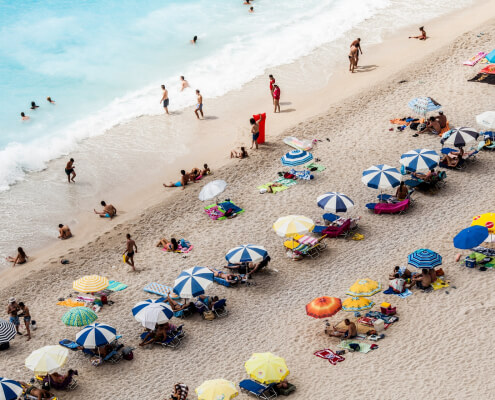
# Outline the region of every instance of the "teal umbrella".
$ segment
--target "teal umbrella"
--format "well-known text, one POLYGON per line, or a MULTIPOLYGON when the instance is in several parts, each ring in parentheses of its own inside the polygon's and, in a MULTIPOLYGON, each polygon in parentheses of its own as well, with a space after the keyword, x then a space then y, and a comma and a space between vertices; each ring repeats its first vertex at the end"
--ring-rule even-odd
POLYGON ((74 307, 69 310, 62 318, 62 322, 67 325, 72 326, 85 326, 90 324, 94 322, 98 318, 95 312, 89 308, 85 307, 74 307))

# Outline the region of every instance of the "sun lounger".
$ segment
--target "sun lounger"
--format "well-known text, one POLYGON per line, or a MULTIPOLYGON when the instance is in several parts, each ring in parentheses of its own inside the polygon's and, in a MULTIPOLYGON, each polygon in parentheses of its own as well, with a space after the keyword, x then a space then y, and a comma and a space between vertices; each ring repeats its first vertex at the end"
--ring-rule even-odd
POLYGON ((78 384, 77 380, 72 376, 67 376, 64 382, 60 383, 56 382, 48 375, 44 377, 43 377, 42 381, 48 383, 51 388, 62 391, 62 390, 69 391, 73 390, 77 388, 78 384))
POLYGON ((78 344, 68 339, 64 339, 59 342, 60 345, 69 349, 73 351, 77 351, 79 346, 78 344))
POLYGON ((322 234, 323 234, 327 237, 331 238, 335 238, 339 236, 346 236, 349 234, 351 226, 351 219, 347 219, 342 225, 338 226, 327 226, 325 230, 323 230, 322 234))
POLYGON ((174 293, 172 287, 161 284, 159 283, 153 282, 148 284, 142 289, 146 292, 158 295, 163 297, 167 297, 169 294, 171 298, 175 300, 180 299, 178 295, 174 293))
POLYGON ((269 400, 277 397, 277 394, 274 389, 275 384, 265 385, 256 381, 249 379, 245 379, 239 383, 239 387, 243 390, 255 396, 260 399, 269 400))
POLYGON ((228 312, 226 308, 226 299, 221 299, 219 300, 213 304, 212 309, 213 312, 217 318, 224 317, 228 315, 228 312))
POLYGON ((408 208, 410 204, 410 199, 405 200, 400 202, 394 203, 370 203, 366 204, 367 208, 372 211, 376 214, 400 214, 405 213, 408 208))
MULTIPOLYGON (((185 333, 183 329, 183 325, 180 325, 177 329, 177 333, 173 334, 169 334, 165 340, 161 341, 156 341, 152 343, 155 344, 160 345, 163 347, 169 347, 174 349, 180 346, 181 342, 181 340, 185 337, 185 333)), ((140 336, 140 337, 143 341, 146 336, 147 336, 148 332, 143 332, 140 336)))
POLYGON ((298 139, 295 137, 287 137, 283 139, 284 143, 294 148, 299 150, 303 150, 307 151, 312 149, 312 142, 309 140, 302 139, 302 140, 298 139))
POLYGON ((323 214, 323 219, 328 222, 334 222, 340 218, 339 216, 331 213, 327 213, 323 214))
MULTIPOLYGON (((24 393, 21 398, 27 400, 38 400, 38 396, 28 395, 24 393)), ((55 400, 59 399, 55 396, 54 396, 47 399, 44 400, 55 400)))
POLYGON ((320 250, 321 243, 319 241, 316 245, 312 246, 305 244, 301 244, 296 241, 292 240, 287 240, 284 244, 285 247, 293 252, 304 256, 308 256, 312 258, 315 258, 319 256, 321 251, 320 250))

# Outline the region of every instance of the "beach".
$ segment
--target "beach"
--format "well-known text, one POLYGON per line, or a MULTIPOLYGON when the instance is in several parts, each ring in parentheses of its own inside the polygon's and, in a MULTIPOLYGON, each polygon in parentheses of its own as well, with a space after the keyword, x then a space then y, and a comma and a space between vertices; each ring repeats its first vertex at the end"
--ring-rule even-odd
MULTIPOLYGON (((33 376, 23 363, 30 351, 66 338, 73 340, 79 329, 63 325, 60 319, 67 309, 56 305, 57 299, 72 294, 72 281, 87 274, 99 274, 128 285, 127 289, 110 295, 115 304, 102 308, 97 321, 115 326, 126 344, 137 348, 141 326, 133 317, 130 309, 138 302, 151 297, 141 289, 151 281, 170 285, 182 270, 196 265, 221 267, 228 249, 249 242, 266 247, 272 260, 268 268, 254 276, 255 285, 234 288, 212 285, 207 293, 227 299, 228 317, 207 322, 196 315, 174 323, 183 323, 187 336, 179 349, 136 348, 133 361, 95 368, 80 354, 71 352, 66 367, 79 370, 77 390, 60 394, 61 399, 167 398, 175 382, 187 383, 191 392, 206 379, 224 378, 237 383, 247 377, 243 364, 254 352, 269 351, 285 358, 290 371, 289 381, 298 387, 292 399, 406 398, 447 399, 492 398, 495 386, 488 376, 495 363, 490 355, 492 312, 495 302, 490 292, 492 271, 469 270, 454 261, 453 235, 470 224, 473 216, 494 210, 490 172, 495 166, 494 154, 484 151, 462 171, 447 171, 447 185, 434 195, 415 192, 413 205, 405 215, 373 215, 365 207, 379 193, 361 183, 362 170, 376 164, 399 165, 400 155, 413 148, 441 149, 439 137, 430 135, 412 136, 412 131, 398 132, 389 120, 411 115, 406 103, 415 96, 427 95, 440 102, 451 126, 476 126, 475 115, 495 108, 492 86, 468 81, 481 67, 465 67, 461 63, 481 50, 490 51, 495 41, 495 20, 485 11, 495 6, 494 0, 433 20, 425 26, 430 37, 426 42, 407 40, 408 33, 415 34, 415 27, 402 28, 374 47, 371 55, 363 44, 362 71, 351 76, 345 64, 321 87, 306 89, 303 84, 283 93, 282 110, 294 110, 276 115, 271 114, 267 79, 260 77, 228 95, 231 101, 211 100, 215 118, 202 125, 180 121, 173 127, 188 134, 176 141, 189 148, 188 154, 175 158, 173 152, 153 154, 151 148, 159 144, 166 148, 166 141, 143 144, 142 156, 174 163, 178 168, 162 172, 159 166, 145 177, 137 193, 128 195, 119 215, 111 221, 86 214, 76 230, 74 238, 40 250, 29 263, 2 272, 0 303, 6 304, 11 295, 27 304, 39 327, 29 342, 17 336, 8 352, 0 352, 0 376, 27 381, 33 376), (359 278, 372 278, 387 287, 388 275, 395 265, 406 265, 408 254, 419 248, 430 248, 443 256, 443 268, 452 287, 427 293, 418 292, 405 299, 378 293, 372 299, 377 305, 386 300, 397 307, 400 320, 389 328, 378 349, 366 354, 346 352, 344 361, 334 366, 312 354, 327 347, 335 351, 339 341, 324 334, 324 322, 307 317, 304 306, 319 295, 346 298, 345 292, 359 278), (281 215, 300 214, 322 222, 315 198, 328 191, 344 192, 356 202, 352 216, 361 216, 358 232, 364 235, 364 240, 325 239, 328 247, 320 258, 295 262, 286 257, 283 245, 271 226, 281 215), (291 149, 281 141, 286 136, 318 141, 312 153, 327 170, 315 174, 314 181, 301 182, 278 194, 259 194, 258 186, 274 180, 282 169, 279 158, 291 149), (206 182, 222 178, 229 184, 221 199, 229 198, 246 211, 235 218, 213 222, 206 215, 197 195, 206 182), (267 111, 267 143, 243 160, 230 160, 227 153, 234 145, 247 144, 247 118, 239 118, 239 110, 249 115, 267 111), (200 166, 206 160, 214 174, 181 190, 164 190, 159 182, 178 178, 179 165, 200 166), (195 248, 185 256, 164 252, 154 246, 160 237, 187 238, 195 248), (131 233, 140 251, 135 255, 137 274, 122 262, 126 233, 131 233), (223 132, 222 141, 211 140, 215 132, 223 132), (61 266, 62 257, 71 262, 61 266)), ((142 129, 145 139, 159 134, 164 116, 143 116, 109 132, 117 138, 123 130, 142 129)), ((276 78, 296 76, 307 67, 304 60, 276 69, 276 78)), ((329 321, 337 322, 353 314, 342 311, 329 321)), ((106 184, 86 195, 105 195, 106 184)), ((122 174, 132 174, 123 161, 122 174)), ((109 189, 118 198, 118 189, 109 189)), ((96 207, 101 198, 93 198, 96 207)))

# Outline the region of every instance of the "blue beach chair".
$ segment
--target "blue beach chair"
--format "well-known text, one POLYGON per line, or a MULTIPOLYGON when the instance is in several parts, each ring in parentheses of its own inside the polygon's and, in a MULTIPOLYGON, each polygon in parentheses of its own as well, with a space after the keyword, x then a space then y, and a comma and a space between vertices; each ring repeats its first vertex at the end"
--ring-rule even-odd
POLYGON ((212 309, 213 312, 217 318, 224 317, 228 315, 228 312, 226 308, 226 299, 221 299, 219 300, 213 304, 212 309))
POLYGON ((240 388, 245 391, 255 396, 260 399, 267 400, 273 399, 277 397, 277 394, 274 389, 275 384, 265 385, 250 379, 245 379, 239 383, 240 388))

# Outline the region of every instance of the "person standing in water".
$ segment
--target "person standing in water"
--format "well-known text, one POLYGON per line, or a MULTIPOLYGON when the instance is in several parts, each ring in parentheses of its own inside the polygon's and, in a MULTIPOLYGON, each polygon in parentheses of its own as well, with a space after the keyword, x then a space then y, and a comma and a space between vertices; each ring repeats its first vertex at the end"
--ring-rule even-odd
POLYGON ((194 111, 198 119, 200 119, 199 115, 198 114, 198 110, 200 113, 202 118, 204 118, 203 109, 202 111, 203 105, 203 101, 201 93, 200 95, 200 90, 196 90, 197 99, 197 103, 195 111, 194 111))
POLYGON ((413 38, 421 40, 426 40, 427 38, 426 33, 424 29, 424 26, 420 27, 419 28, 421 35, 417 36, 411 36, 408 38, 413 38))
POLYGON ((72 157, 67 164, 66 163, 65 172, 67 176, 68 182, 70 183, 71 181, 75 183, 74 179, 76 176, 76 174, 74 170, 74 164, 73 166, 74 160, 72 157))
POLYGON ((273 87, 273 99, 274 109, 274 113, 276 113, 278 108, 278 110, 279 114, 280 112, 280 98, 281 92, 279 86, 276 84, 274 84, 273 87))
POLYGON ((31 103, 31 110, 34 110, 40 107, 37 105, 36 104, 33 100, 31 103))
POLYGON ((252 150, 254 145, 257 150, 258 148, 258 143, 257 141, 259 137, 259 126, 255 119, 254 118, 250 118, 251 129, 252 139, 252 144, 250 148, 252 150))
POLYGON ((165 85, 161 85, 161 87, 163 91, 162 97, 160 101, 160 103, 163 103, 163 107, 167 115, 168 114, 169 114, 168 110, 169 100, 168 95, 168 91, 165 87, 165 85))
POLYGON ((185 89, 189 87, 189 84, 187 80, 186 81, 184 76, 182 76, 180 77, 181 83, 181 87, 180 91, 182 92, 185 89))
POLYGON ((352 42, 350 46, 350 48, 354 47, 359 50, 356 53, 355 62, 355 66, 357 67, 359 59, 359 52, 360 52, 362 56, 363 53, 360 44, 360 38, 358 38, 352 42))
POLYGON ((25 114, 26 113, 22 112, 19 114, 21 115, 21 119, 22 121, 26 121, 30 119, 30 117, 25 115, 25 114))
POLYGON ((197 35, 195 35, 191 41, 191 42, 193 45, 196 44, 196 43, 198 39, 197 35))
POLYGON ((128 234, 126 234, 126 249, 123 255, 125 256, 125 262, 132 267, 133 271, 136 271, 133 258, 135 253, 138 251, 137 246, 134 240, 130 238, 132 237, 131 236, 128 232, 128 234))
POLYGON ((254 7, 251 6, 249 9, 249 12, 252 13, 254 12, 254 7))

